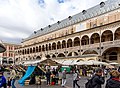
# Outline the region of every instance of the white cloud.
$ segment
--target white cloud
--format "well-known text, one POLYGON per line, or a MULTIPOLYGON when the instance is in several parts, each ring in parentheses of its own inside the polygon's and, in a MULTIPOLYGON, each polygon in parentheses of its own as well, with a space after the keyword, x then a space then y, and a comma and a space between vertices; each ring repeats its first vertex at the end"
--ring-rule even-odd
MULTIPOLYGON (((0 39, 10 42, 8 41, 20 42, 20 39, 28 37, 32 32, 48 25, 56 22, 59 20, 61 20, 68 17, 68 16, 73 15, 82 11, 82 10, 90 8, 90 7, 100 3, 102 1, 100 0, 61 0, 65 2, 63 3, 59 3, 58 0, 0 0, 0 32, 1 30, 0 39)), ((102 0, 104 1, 106 0, 102 0)))

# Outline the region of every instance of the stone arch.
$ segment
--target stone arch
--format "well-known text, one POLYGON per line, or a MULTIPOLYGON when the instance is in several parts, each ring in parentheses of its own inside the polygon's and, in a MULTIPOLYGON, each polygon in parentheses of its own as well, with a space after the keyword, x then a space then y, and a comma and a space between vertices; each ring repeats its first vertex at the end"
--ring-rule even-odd
POLYGON ((84 35, 81 39, 81 45, 88 45, 89 43, 89 37, 86 35, 84 35))
POLYGON ((66 48, 66 41, 64 39, 62 42, 62 48, 66 48))
POLYGON ((57 49, 61 49, 61 44, 59 40, 57 43, 57 49))
POLYGON ((5 56, 2 60, 3 63, 7 63, 7 58, 5 56))
POLYGON ((54 55, 53 53, 52 58, 56 58, 55 53, 54 55))
POLYGON ((56 43, 54 41, 52 44, 52 50, 56 50, 56 43))
POLYGON ((47 57, 49 60, 50 56, 51 55, 46 55, 46 59, 47 57))
POLYGON ((37 56, 36 59, 39 60, 42 58, 39 56, 37 56))
POLYGON ((103 32, 101 38, 101 42, 112 41, 113 41, 113 35, 112 31, 108 30, 107 30, 103 32))
POLYGON ((72 56, 72 52, 71 51, 68 55, 68 56, 72 56))
POLYGON ((41 46, 39 46, 39 52, 41 52, 41 46))
POLYGON ((46 44, 46 51, 48 51, 48 44, 46 44))
POLYGON ((45 47, 46 46, 42 45, 42 51, 45 51, 45 47))
POLYGON ((13 59, 11 58, 9 58, 8 61, 9 64, 13 64, 13 59))
POLYGON ((29 54, 29 47, 27 50, 27 54, 29 54))
POLYGON ((74 46, 80 46, 80 39, 81 38, 78 37, 74 38, 74 46))
POLYGON ((49 45, 49 50, 53 49, 52 48, 50 42, 49 45))
POLYGON ((113 39, 118 40, 120 39, 120 27, 117 29, 116 30, 114 36, 115 34, 115 38, 113 39))
POLYGON ((35 53, 35 47, 33 47, 33 53, 35 53))
POLYGON ((57 57, 64 57, 66 56, 62 53, 60 53, 60 55, 59 53, 57 57))
POLYGON ((32 48, 30 48, 30 53, 32 53, 32 48))
POLYGON ((74 56, 78 56, 78 53, 76 52, 74 52, 74 56))
POLYGON ((40 51, 39 50, 37 45, 36 48, 36 52, 40 51))
POLYGON ((83 59, 80 59, 75 62, 85 61, 83 59))
POLYGON ((96 43, 100 43, 100 35, 97 33, 95 33, 91 35, 90 42, 92 44, 96 43))
POLYGON ((82 55, 94 54, 98 55, 97 51, 93 50, 86 50, 85 53, 84 51, 82 55))
POLYGON ((107 48, 106 50, 104 50, 102 54, 103 60, 108 61, 106 60, 111 61, 118 61, 120 58, 119 57, 120 51, 120 47, 111 47, 107 48))
POLYGON ((67 42, 67 48, 72 47, 72 39, 68 39, 67 42))
POLYGON ((23 56, 25 53, 23 49, 22 52, 23 56))

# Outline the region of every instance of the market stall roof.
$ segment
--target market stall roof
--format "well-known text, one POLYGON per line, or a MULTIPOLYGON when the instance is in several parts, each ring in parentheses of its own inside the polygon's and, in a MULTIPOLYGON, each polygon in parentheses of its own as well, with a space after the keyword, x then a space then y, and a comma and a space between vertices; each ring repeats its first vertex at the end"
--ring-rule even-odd
POLYGON ((35 65, 39 64, 52 65, 57 65, 61 63, 58 63, 58 62, 51 59, 43 58, 45 59, 36 60, 32 61, 34 60, 30 61, 26 61, 22 63, 25 65, 35 65))
POLYGON ((77 65, 110 65, 108 63, 104 62, 97 61, 91 60, 89 61, 81 61, 74 63, 77 65))
POLYGON ((120 63, 114 62, 108 64, 114 65, 118 65, 120 63))

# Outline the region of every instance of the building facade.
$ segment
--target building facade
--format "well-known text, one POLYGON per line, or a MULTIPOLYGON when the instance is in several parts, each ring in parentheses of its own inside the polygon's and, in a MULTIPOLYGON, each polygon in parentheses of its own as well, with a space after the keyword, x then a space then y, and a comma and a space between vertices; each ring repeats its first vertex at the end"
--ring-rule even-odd
MULTIPOLYGON (((15 58, 17 62, 22 62, 30 60, 32 61, 40 59, 43 53, 47 58, 53 59, 53 58, 57 59, 77 57, 88 56, 95 55, 99 57, 97 60, 106 61, 112 61, 119 62, 120 64, 120 0, 109 0, 105 2, 101 2, 100 4, 93 7, 87 10, 83 10, 83 11, 73 16, 70 16, 67 18, 54 24, 48 26, 37 31, 33 31, 35 32, 27 38, 22 41, 22 47, 18 48, 16 51, 17 54, 16 54, 15 58)), ((82 60, 86 60, 84 57, 82 60)))
POLYGON ((11 43, 3 42, 2 42, 4 46, 6 49, 6 51, 2 53, 0 53, 0 64, 13 64, 15 59, 15 49, 16 49, 20 47, 20 45, 11 43))

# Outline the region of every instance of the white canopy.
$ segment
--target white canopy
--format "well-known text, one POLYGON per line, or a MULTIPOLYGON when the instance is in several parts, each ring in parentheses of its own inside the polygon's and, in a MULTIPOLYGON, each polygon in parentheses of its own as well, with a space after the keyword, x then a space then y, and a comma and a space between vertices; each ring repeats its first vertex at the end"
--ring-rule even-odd
POLYGON ((118 65, 120 63, 113 62, 108 64, 114 65, 118 65))
POLYGON ((105 62, 95 61, 92 60, 88 61, 81 61, 74 63, 77 65, 109 65, 109 64, 105 62))

